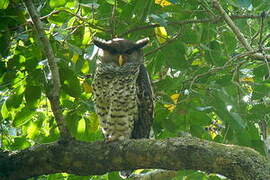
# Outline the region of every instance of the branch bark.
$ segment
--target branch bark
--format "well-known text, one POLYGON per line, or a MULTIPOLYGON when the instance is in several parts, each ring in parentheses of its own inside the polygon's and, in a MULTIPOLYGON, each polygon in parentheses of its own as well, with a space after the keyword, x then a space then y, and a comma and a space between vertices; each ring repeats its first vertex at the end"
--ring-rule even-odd
POLYGON ((69 138, 70 134, 65 124, 63 115, 61 111, 59 99, 60 85, 61 87, 58 67, 55 58, 54 53, 48 38, 47 37, 44 30, 39 16, 36 10, 32 1, 33 0, 24 0, 25 5, 33 22, 35 28, 42 46, 44 54, 47 57, 50 71, 51 71, 52 77, 52 88, 48 95, 53 113, 55 118, 62 138, 69 138))
POLYGON ((40 175, 63 172, 80 175, 100 175, 107 172, 131 169, 151 168, 173 170, 199 170, 211 173, 217 173, 225 176, 233 180, 263 180, 270 179, 270 166, 266 159, 258 153, 250 148, 233 145, 226 145, 191 137, 174 138, 159 140, 144 139, 138 140, 129 140, 109 143, 103 142, 82 142, 74 140, 66 141, 61 141, 49 144, 39 145, 33 147, 19 152, 9 153, 0 153, 0 179, 9 180, 15 180, 28 178, 40 175))

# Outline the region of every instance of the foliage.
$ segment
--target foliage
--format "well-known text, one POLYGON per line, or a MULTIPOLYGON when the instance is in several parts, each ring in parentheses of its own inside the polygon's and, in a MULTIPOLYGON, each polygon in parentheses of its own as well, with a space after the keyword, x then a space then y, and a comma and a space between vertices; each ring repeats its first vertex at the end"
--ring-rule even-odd
MULTIPOLYGON (((223 143, 251 147, 266 156, 265 144, 261 137, 260 122, 269 122, 270 71, 269 64, 264 61, 249 57, 234 34, 221 18, 217 18, 219 14, 208 0, 147 0, 143 1, 127 0, 53 0, 47 1, 43 0, 34 2, 43 20, 44 27, 52 45, 58 63, 61 81, 61 93, 60 100, 63 113, 69 129, 76 139, 86 141, 94 141, 102 139, 92 97, 91 83, 95 67, 95 55, 97 50, 92 43, 93 36, 109 39, 116 36, 134 40, 146 37, 150 38, 150 45, 145 48, 145 63, 152 78, 156 96, 154 129, 155 139, 180 136, 187 133, 200 138, 223 143)), ((59 139, 59 133, 49 103, 47 96, 51 86, 51 75, 48 68, 48 63, 41 50, 40 43, 24 6, 19 0, 0 0, 0 72, 1 148, 9 150, 21 150, 36 144, 48 143, 59 139)), ((259 50, 266 54, 263 48, 269 46, 269 17, 263 15, 268 9, 270 2, 266 0, 220 0, 222 5, 232 16, 236 14, 234 21, 255 50, 259 50)), ((110 173, 103 176, 83 177, 66 174, 57 174, 42 176, 37 179, 118 179, 118 173, 110 173)), ((185 177, 189 179, 221 179, 221 177, 193 171, 179 171, 177 179, 185 177)))

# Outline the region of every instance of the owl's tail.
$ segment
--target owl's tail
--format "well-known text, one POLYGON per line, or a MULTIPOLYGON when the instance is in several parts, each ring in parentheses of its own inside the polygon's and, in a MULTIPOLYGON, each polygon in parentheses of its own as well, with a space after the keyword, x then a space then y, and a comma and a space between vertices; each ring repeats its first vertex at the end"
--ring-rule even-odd
POLYGON ((131 175, 133 171, 134 170, 126 170, 124 171, 120 171, 119 174, 121 178, 125 179, 131 176, 131 175))

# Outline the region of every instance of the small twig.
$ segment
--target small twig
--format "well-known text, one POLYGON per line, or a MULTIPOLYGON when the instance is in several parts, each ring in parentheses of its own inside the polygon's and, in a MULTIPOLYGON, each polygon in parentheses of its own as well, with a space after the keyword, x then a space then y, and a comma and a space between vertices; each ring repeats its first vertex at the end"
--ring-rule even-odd
POLYGON ((269 37, 270 39, 270 34, 266 35, 266 36, 262 41, 263 46, 265 44, 265 40, 266 42, 269 37))
POLYGON ((55 10, 46 15, 41 17, 40 20, 42 20, 46 19, 55 14, 57 14, 61 11, 59 10, 55 10))
POLYGON ((172 38, 168 40, 164 43, 158 47, 150 51, 144 55, 145 57, 154 53, 155 53, 165 47, 169 44, 176 40, 180 35, 180 33, 176 35, 172 38))
POLYGON ((259 34, 260 34, 259 39, 259 48, 261 49, 263 45, 262 39, 264 26, 264 19, 266 15, 264 11, 262 14, 261 12, 261 24, 259 34))
POLYGON ((270 51, 270 47, 265 47, 261 49, 263 50, 261 51, 270 51))
POLYGON ((201 4, 201 5, 208 13, 209 14, 213 17, 216 17, 216 14, 210 9, 208 4, 204 1, 202 1, 198 3, 201 4), (205 3, 206 3, 206 4, 205 5, 205 3))
POLYGON ((251 38, 250 43, 251 41, 251 46, 252 46, 255 39, 256 39, 260 32, 258 30, 251 38))
POLYGON ((270 79, 270 68, 269 63, 265 55, 264 51, 262 51, 262 53, 264 56, 264 61, 265 61, 268 72, 267 80, 269 77, 270 79))
POLYGON ((258 60, 263 60, 264 62, 266 58, 267 61, 270 61, 270 55, 268 55, 260 53, 254 53, 256 54, 251 54, 250 57, 252 57, 258 60))
POLYGON ((111 33, 112 38, 115 38, 116 28, 116 18, 115 20, 117 5, 117 0, 115 0, 114 3, 113 8, 112 6, 112 11, 110 23, 111 29, 112 30, 111 33))
POLYGON ((85 18, 75 13, 69 11, 65 9, 61 9, 61 11, 64 11, 72 15, 77 17, 79 19, 85 23, 90 27, 95 28, 93 29, 98 29, 98 30, 106 32, 110 32, 112 30, 106 29, 104 29, 104 28, 93 24, 87 21, 86 20, 85 18))
MULTIPOLYGON (((70 30, 72 31, 68 34, 70 35, 74 33, 77 29, 84 26, 83 24, 78 24, 80 25, 73 26, 63 29, 64 30, 70 30)), ((52 35, 55 36, 60 33, 58 32, 57 32, 52 35)))
POLYGON ((64 117, 61 111, 61 109, 59 99, 60 86, 61 86, 58 67, 55 58, 54 53, 48 38, 47 37, 43 28, 39 15, 38 15, 33 3, 32 0, 24 0, 25 5, 33 22, 35 28, 38 35, 39 39, 42 44, 43 51, 48 60, 49 69, 50 69, 52 76, 52 88, 48 95, 53 113, 55 117, 56 122, 60 132, 61 137, 65 139, 71 137, 64 120, 64 117))
POLYGON ((231 81, 234 85, 236 85, 238 93, 238 107, 240 104, 240 97, 241 93, 245 93, 241 86, 239 79, 239 73, 240 67, 246 62, 244 61, 240 62, 242 63, 238 63, 234 69, 233 75, 231 81))
POLYGON ((200 78, 209 74, 215 73, 216 72, 220 70, 222 70, 233 65, 231 64, 237 59, 244 58, 242 57, 251 56, 249 55, 255 53, 253 50, 252 52, 248 52, 241 54, 237 55, 233 57, 222 66, 221 66, 214 68, 213 68, 206 72, 201 74, 196 75, 195 77, 187 80, 187 81, 191 81, 191 83, 189 89, 193 90, 192 89, 192 87, 196 80, 200 78))

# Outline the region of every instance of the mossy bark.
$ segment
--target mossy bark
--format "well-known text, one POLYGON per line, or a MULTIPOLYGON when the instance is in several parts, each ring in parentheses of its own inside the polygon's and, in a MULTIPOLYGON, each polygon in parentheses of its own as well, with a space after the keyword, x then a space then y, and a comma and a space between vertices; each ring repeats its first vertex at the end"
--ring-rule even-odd
POLYGON ((156 169, 179 170, 199 170, 211 173, 216 173, 221 174, 233 180, 263 180, 270 179, 270 166, 265 157, 264 157, 257 152, 250 148, 233 145, 229 145, 221 144, 192 137, 170 138, 172 139, 152 140, 147 139, 137 140, 129 140, 109 143, 103 142, 82 142, 74 140, 57 142, 48 144, 34 146, 25 150, 17 152, 0 152, 0 179, 10 180, 23 179, 40 175, 63 172, 80 175, 100 175, 107 172, 131 169, 147 168, 156 169))

